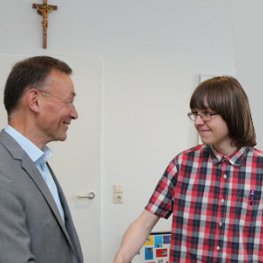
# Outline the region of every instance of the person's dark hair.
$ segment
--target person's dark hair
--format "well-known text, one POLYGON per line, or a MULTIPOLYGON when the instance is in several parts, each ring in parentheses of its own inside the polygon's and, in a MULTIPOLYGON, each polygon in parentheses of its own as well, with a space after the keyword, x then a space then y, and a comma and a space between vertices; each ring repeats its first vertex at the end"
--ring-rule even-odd
POLYGON ((195 90, 190 100, 190 106, 191 110, 205 110, 209 109, 219 114, 223 118, 227 125, 229 130, 229 135, 232 140, 234 145, 239 148, 243 146, 256 146, 256 135, 252 119, 248 98, 240 83, 234 78, 230 76, 218 76, 200 83, 195 90))
POLYGON ((52 70, 57 70, 64 73, 68 74, 72 74, 72 69, 64 62, 55 58, 47 56, 36 56, 25 59, 19 62, 14 65, 8 77, 5 85, 4 94, 4 104, 8 114, 9 115, 16 107, 25 90, 32 87, 37 88, 41 88, 45 82, 48 75, 52 70))

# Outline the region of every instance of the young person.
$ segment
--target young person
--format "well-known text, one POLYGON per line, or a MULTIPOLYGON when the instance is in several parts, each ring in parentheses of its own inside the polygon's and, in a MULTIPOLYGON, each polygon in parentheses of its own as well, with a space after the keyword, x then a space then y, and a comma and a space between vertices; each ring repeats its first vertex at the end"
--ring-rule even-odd
POLYGON ((119 250, 113 263, 128 263, 139 250, 154 226, 160 218, 167 218, 172 214, 172 221, 170 255, 170 263, 185 262, 263 262, 263 194, 262 190, 263 184, 263 153, 255 148, 256 138, 247 96, 240 84, 235 78, 228 76, 220 76, 202 82, 194 91, 190 101, 191 112, 187 115, 193 121, 203 143, 180 153, 171 161, 160 180, 143 212, 128 228, 124 236, 119 250))

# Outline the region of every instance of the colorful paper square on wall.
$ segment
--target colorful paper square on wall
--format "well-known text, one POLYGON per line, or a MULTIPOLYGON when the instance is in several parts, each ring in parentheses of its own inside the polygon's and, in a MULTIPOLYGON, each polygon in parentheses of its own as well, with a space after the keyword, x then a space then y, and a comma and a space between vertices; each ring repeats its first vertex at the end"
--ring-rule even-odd
POLYGON ((168 263, 169 261, 169 250, 170 246, 171 234, 170 232, 154 232, 149 235, 149 236, 144 244, 144 245, 141 251, 142 253, 143 259, 142 263, 168 263))

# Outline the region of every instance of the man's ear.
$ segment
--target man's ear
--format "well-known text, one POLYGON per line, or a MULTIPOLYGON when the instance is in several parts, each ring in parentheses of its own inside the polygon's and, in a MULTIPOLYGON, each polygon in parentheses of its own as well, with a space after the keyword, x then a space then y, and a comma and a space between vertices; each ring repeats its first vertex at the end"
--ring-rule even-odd
POLYGON ((28 108, 37 113, 38 112, 39 112, 40 101, 39 100, 39 95, 40 95, 37 89, 33 88, 31 88, 27 90, 25 95, 26 103, 28 107, 28 108))

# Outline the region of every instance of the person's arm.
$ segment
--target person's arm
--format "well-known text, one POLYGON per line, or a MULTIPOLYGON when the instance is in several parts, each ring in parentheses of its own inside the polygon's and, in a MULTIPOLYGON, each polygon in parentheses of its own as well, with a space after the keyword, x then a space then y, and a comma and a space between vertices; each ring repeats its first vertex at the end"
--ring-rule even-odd
MULTIPOLYGON (((0 262, 9 262, 16 263, 20 262, 31 263, 36 262, 35 257, 32 253, 30 249, 30 241, 31 243, 29 232, 28 232, 26 219, 25 210, 21 202, 20 194, 16 187, 13 183, 12 180, 4 176, 2 178, 2 172, 0 172, 0 262)), ((1 171, 2 165, 0 169, 1 171)))
POLYGON ((146 210, 144 210, 140 216, 129 226, 124 235, 122 240, 121 245, 117 253, 113 262, 114 263, 130 263, 132 259, 135 255, 140 249, 143 245, 155 224, 158 222, 159 218, 155 215, 151 213, 146 210))

